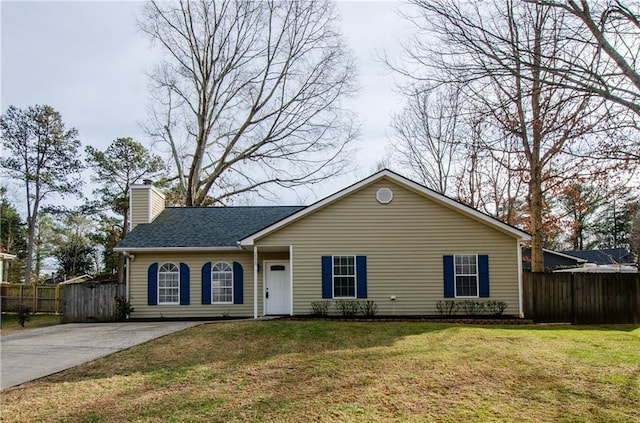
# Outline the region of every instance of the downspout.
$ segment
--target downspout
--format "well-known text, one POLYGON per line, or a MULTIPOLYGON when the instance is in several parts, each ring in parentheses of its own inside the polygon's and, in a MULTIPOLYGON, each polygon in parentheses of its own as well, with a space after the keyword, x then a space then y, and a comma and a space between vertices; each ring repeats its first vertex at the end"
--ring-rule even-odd
MULTIPOLYGON (((127 303, 130 303, 129 287, 130 285, 130 257, 127 253, 126 258, 126 266, 125 283, 125 287, 126 293, 125 294, 127 303)), ((130 316, 127 315, 127 320, 130 316)))
POLYGON ((294 305, 293 304, 293 286, 294 288, 293 279, 293 245, 289 245, 289 268, 290 276, 289 274, 290 282, 290 314, 292 317, 294 313, 293 310, 294 305))
POLYGON ((518 240, 517 245, 517 250, 518 272, 518 287, 519 309, 519 317, 522 318, 524 317, 523 302, 524 301, 523 296, 524 295, 523 288, 523 280, 522 257, 522 247, 521 242, 522 241, 518 240))
POLYGON ((254 301, 254 319, 258 319, 258 247, 254 244, 253 255, 253 291, 254 301))

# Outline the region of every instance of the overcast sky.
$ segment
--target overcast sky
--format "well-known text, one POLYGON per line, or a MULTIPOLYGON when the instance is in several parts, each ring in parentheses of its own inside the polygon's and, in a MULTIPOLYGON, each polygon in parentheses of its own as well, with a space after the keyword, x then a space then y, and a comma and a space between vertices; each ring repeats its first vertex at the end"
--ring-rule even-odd
MULTIPOLYGON (((145 72, 151 69, 156 60, 147 38, 135 28, 135 19, 142 6, 141 2, 95 2, 91 1, 61 2, 1 1, 0 5, 1 21, 1 105, 3 114, 10 104, 22 108, 37 104, 48 104, 60 112, 66 125, 77 128, 83 145, 90 145, 103 150, 116 138, 130 136, 149 147, 151 143, 138 124, 146 119, 148 107, 148 86, 145 72)), ((377 162, 385 157, 391 112, 399 110, 401 100, 393 91, 393 78, 375 59, 376 50, 394 54, 406 26, 398 14, 399 2, 358 1, 354 2, 338 2, 338 9, 342 17, 342 29, 359 62, 359 80, 363 91, 353 105, 362 123, 362 134, 357 144, 356 171, 309 192, 282 193, 283 202, 289 204, 299 202, 310 203, 369 175, 377 162)), ((16 203, 23 200, 16 186, 13 190, 16 203)))

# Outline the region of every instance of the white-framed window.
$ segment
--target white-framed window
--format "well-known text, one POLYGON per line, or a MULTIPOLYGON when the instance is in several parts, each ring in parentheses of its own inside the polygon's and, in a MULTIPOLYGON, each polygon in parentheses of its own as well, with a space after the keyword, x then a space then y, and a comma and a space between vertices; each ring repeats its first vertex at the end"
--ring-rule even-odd
POLYGON ((478 263, 478 259, 477 255, 455 255, 454 258, 455 284, 455 297, 468 298, 477 298, 479 290, 478 263))
POLYGON ((159 267, 158 274, 158 304, 180 304, 180 275, 178 266, 173 263, 164 263, 159 267))
POLYGON ((333 296, 335 298, 356 298, 356 271, 355 256, 333 256, 332 276, 333 296))
POLYGON ((233 268, 228 262, 217 262, 212 267, 212 285, 211 289, 212 299, 212 304, 233 304, 233 268))

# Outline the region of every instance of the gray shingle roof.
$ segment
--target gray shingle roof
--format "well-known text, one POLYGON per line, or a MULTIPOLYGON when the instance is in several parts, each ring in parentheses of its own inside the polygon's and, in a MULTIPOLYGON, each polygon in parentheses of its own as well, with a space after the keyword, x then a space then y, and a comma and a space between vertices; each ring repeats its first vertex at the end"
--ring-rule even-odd
POLYGON ((587 260, 589 262, 601 265, 614 264, 635 264, 635 257, 626 247, 620 247, 616 248, 593 250, 568 250, 562 252, 565 254, 577 257, 587 260))
POLYGON ((119 249, 138 248, 167 248, 190 247, 202 248, 213 247, 236 247, 239 240, 264 228, 304 208, 303 206, 258 206, 254 207, 185 207, 167 208, 151 223, 138 225, 115 247, 119 249))

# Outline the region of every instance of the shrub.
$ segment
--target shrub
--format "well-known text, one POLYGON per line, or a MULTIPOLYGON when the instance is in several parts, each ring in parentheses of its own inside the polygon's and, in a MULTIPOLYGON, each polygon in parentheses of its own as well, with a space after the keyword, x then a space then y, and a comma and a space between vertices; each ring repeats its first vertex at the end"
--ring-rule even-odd
POLYGON ((125 320, 134 310, 129 301, 124 297, 120 296, 116 296, 115 299, 116 305, 115 316, 114 316, 116 320, 125 320))
POLYGON ((375 301, 369 300, 362 302, 360 307, 362 312, 364 316, 369 317, 373 317, 377 312, 377 305, 375 301))
POLYGON ((335 302, 335 306, 337 310, 342 316, 347 317, 352 317, 356 315, 360 309, 360 300, 339 300, 335 302))
POLYGON ((445 300, 443 301, 438 301, 436 304, 436 308, 441 316, 451 316, 456 314, 460 307, 460 305, 458 302, 451 300, 445 300))
POLYGON ((24 327, 26 322, 30 320, 31 314, 31 308, 28 306, 24 304, 20 304, 18 308, 18 317, 21 327, 24 327))
POLYGON ((485 303, 481 301, 469 300, 465 300, 460 303, 461 307, 467 315, 478 315, 483 313, 485 309, 485 303))
POLYGON ((504 312, 508 306, 506 302, 500 301, 488 301, 486 305, 487 311, 492 315, 498 316, 502 316, 504 312))
POLYGON ((311 306, 312 314, 318 316, 327 316, 330 304, 330 301, 322 300, 324 301, 312 301, 311 306))

